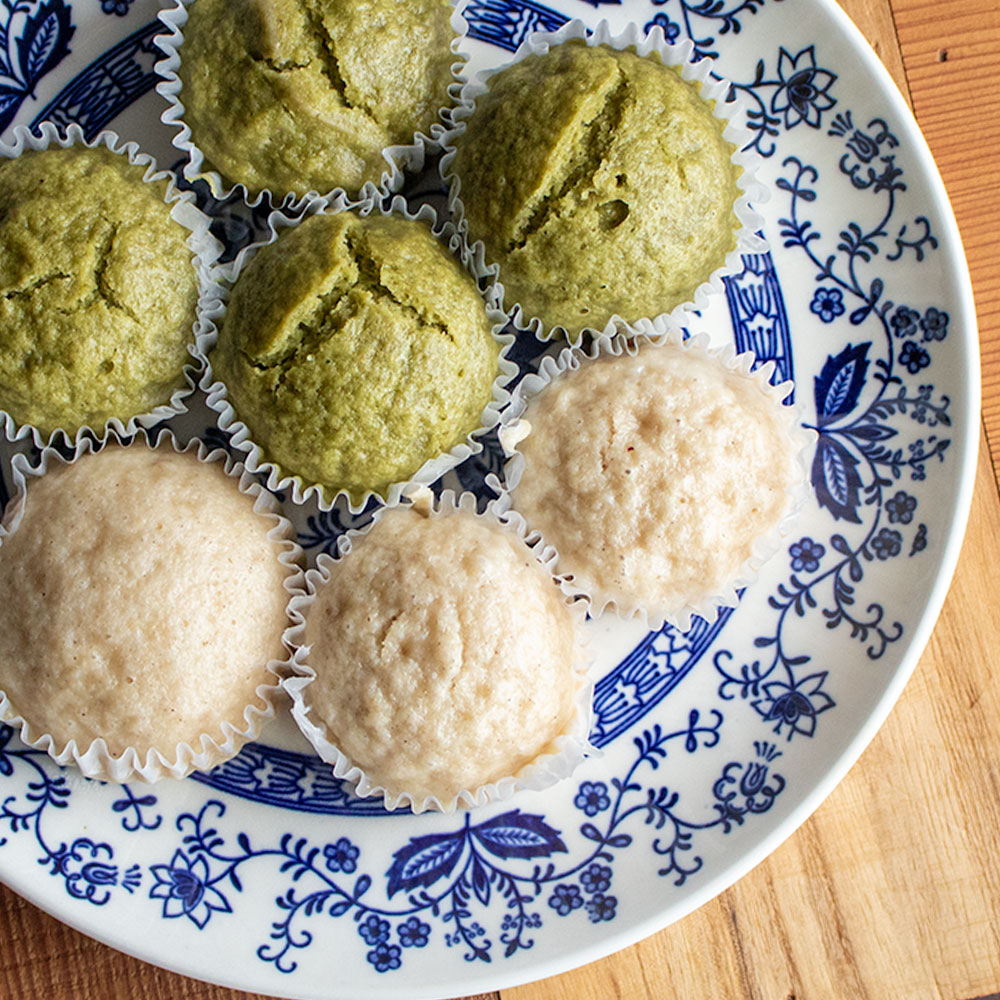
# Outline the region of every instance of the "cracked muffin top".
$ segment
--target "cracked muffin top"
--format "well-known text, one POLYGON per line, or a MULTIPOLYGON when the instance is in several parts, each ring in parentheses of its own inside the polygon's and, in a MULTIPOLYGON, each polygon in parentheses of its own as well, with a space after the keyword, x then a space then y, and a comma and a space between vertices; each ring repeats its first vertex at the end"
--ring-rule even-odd
POLYGON ((30 424, 47 434, 59 427, 71 435, 85 424, 100 432, 111 417, 127 420, 168 402, 173 391, 185 385, 183 374, 196 316, 198 286, 186 229, 173 219, 164 198, 166 182, 144 183, 144 168, 103 147, 78 146, 25 152, 17 158, 0 160, 0 406, 20 424, 30 424))
POLYGON ((327 192, 340 186, 354 193, 368 180, 378 184, 386 165, 381 152, 386 146, 412 143, 415 131, 428 131, 449 101, 447 89, 452 80, 450 7, 446 0, 195 0, 185 27, 180 74, 186 121, 209 166, 253 193, 266 189, 279 193, 327 192))
POLYGON ((455 140, 454 175, 458 178, 471 240, 483 240, 488 262, 499 264, 507 308, 520 304, 526 320, 538 316, 547 327, 560 326, 572 334, 584 328, 603 329, 614 314, 629 322, 666 313, 688 300, 736 246, 739 167, 730 162, 735 148, 722 137, 725 122, 714 116, 712 104, 654 53, 647 57, 571 40, 542 55, 531 55, 490 77, 463 134, 455 140))
POLYGON ((258 252, 237 279, 211 362, 215 373, 225 384, 237 418, 249 426, 252 439, 283 472, 357 498, 412 477, 426 461, 451 449, 478 428, 499 370, 499 347, 474 281, 421 222, 382 216, 362 218, 346 213, 312 216, 258 252))

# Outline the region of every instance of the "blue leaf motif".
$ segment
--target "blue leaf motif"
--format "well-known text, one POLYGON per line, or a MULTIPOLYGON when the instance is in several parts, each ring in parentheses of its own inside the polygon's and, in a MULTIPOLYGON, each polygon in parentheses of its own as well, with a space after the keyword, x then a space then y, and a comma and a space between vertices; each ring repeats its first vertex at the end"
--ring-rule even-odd
POLYGON ((857 511, 861 481, 856 469, 858 462, 841 444, 826 434, 821 433, 812 467, 811 478, 819 504, 831 511, 835 518, 860 523, 860 518, 857 511))
POLYGON ((820 373, 814 380, 814 393, 819 426, 823 426, 854 409, 864 384, 869 363, 866 356, 871 342, 854 346, 849 344, 835 357, 829 355, 820 373))
POLYGON ((871 313, 873 306, 870 304, 866 304, 851 312, 849 316, 849 322, 853 325, 857 326, 864 322, 871 313))
MULTIPOLYGON (((865 305, 852 312, 849 317, 850 322, 854 325, 860 325, 868 316, 874 308, 885 287, 881 279, 876 278, 871 283, 868 297, 865 305)), ((870 258, 862 254, 866 260, 870 258)))
POLYGON ((388 894, 391 898, 398 891, 430 886, 439 879, 448 876, 454 868, 462 852, 465 841, 465 829, 454 833, 429 835, 410 839, 409 844, 394 853, 394 860, 388 872, 388 894))
POLYGON ((472 828, 472 833, 488 852, 500 858, 524 858, 543 857, 567 850, 557 831, 544 822, 541 816, 522 813, 517 809, 495 817, 472 828))
POLYGON ((854 438, 866 441, 875 442, 889 439, 897 434, 897 431, 887 426, 875 423, 870 423, 851 428, 850 435, 854 438))
POLYGON ((41 5, 27 21, 23 35, 16 41, 22 78, 30 88, 69 52, 69 42, 76 30, 70 20, 70 10, 63 0, 52 0, 41 5))
POLYGON ((131 809, 137 806, 150 807, 156 804, 157 800, 155 796, 151 795, 147 795, 140 798, 135 798, 131 799, 127 798, 121 799, 114 802, 111 807, 114 812, 121 812, 127 809, 131 809))
POLYGON ((472 869, 472 883, 477 898, 483 906, 489 905, 490 891, 490 880, 489 875, 477 857, 474 861, 472 869))
POLYGON ((12 90, 7 87, 0 85, 0 131, 6 128, 15 117, 20 106, 26 95, 21 91, 12 90))

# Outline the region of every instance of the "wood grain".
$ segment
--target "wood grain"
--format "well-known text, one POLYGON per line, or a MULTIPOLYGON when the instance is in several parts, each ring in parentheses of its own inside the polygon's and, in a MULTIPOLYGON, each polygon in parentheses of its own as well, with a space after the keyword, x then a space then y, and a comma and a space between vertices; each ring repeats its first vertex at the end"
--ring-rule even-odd
MULTIPOLYGON (((1000 713, 1000 686, 992 667, 1000 642, 994 567, 1000 550, 1000 498, 984 444, 968 535, 951 592, 932 640, 898 706, 859 763, 820 809, 787 843, 747 877, 687 919, 611 957, 559 977, 469 1000, 813 1000, 867 998, 874 1000, 966 1000, 1000 991, 1000 737, 995 721, 1000 713)), ((952 197, 973 275, 983 347, 985 428, 996 460, 1000 446, 1000 152, 1000 86, 995 68, 1000 54, 1000 1, 984 0, 841 0, 914 108, 952 197)), ((158 970, 100 945, 60 924, 0 886, 0 1000, 254 1000, 254 995, 218 988, 158 970)))
POLYGON ((984 398, 983 409, 986 431, 994 460, 1000 447, 1000 239, 1000 197, 996 194, 1000 172, 1000 88, 997 75, 998 40, 1000 36, 1000 4, 994 0, 893 0, 897 31, 915 113, 936 160, 952 202, 964 242, 974 286, 982 349, 984 398))
POLYGON ((47 916, 5 887, 0 888, 0 1000, 264 1000, 256 995, 220 988, 167 972, 117 952, 47 916))
POLYGON ((988 608, 994 597, 990 571, 1000 546, 1000 505, 984 441, 969 529, 954 582, 931 642, 902 698, 857 766, 809 821, 765 862, 722 895, 673 926, 609 958, 550 980, 502 991, 500 1000, 664 1000, 677 997, 720 1000, 856 1000, 962 1000, 995 992, 1000 985, 1000 741, 995 721, 1000 713, 1000 683, 995 675, 993 654, 1000 646, 1000 615, 970 615, 969 608, 988 608))

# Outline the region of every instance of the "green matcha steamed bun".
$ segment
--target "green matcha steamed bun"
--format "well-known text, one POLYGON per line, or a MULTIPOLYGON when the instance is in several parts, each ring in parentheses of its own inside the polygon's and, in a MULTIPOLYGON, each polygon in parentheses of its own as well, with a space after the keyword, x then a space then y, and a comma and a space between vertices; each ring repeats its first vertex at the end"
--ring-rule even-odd
POLYGON ((573 334, 586 327, 602 331, 614 314, 630 323, 669 312, 689 300, 735 248, 740 222, 734 209, 741 170, 731 159, 735 149, 722 135, 727 122, 713 114, 714 104, 702 98, 698 84, 682 80, 679 69, 663 64, 655 50, 647 56, 571 39, 542 54, 530 54, 490 77, 462 131, 445 137, 456 149, 449 171, 458 181, 470 241, 484 242, 487 262, 497 264, 508 310, 518 303, 526 320, 537 316, 547 329, 558 326, 573 334))
POLYGON ((145 168, 102 146, 77 145, 25 151, 18 156, 0 160, 0 407, 20 425, 33 425, 46 436, 60 428, 71 437, 85 425, 101 434, 111 417, 126 422, 169 403, 174 391, 185 387, 184 369, 196 319, 198 280, 187 241, 191 233, 173 218, 165 197, 167 181, 144 182, 145 168))
POLYGON ((378 184, 387 165, 381 153, 387 146, 413 143, 415 131, 428 132, 449 100, 452 56, 451 8, 445 0, 197 0, 190 4, 180 56, 181 101, 192 141, 204 155, 208 166, 254 193, 267 189, 278 194, 324 192, 340 187, 356 193, 367 180, 378 184))
POLYGON ((224 383, 237 420, 247 424, 251 439, 283 473, 322 487, 327 496, 343 490, 355 501, 370 492, 386 493, 390 485, 411 479, 426 462, 449 452, 480 427, 499 372, 500 346, 474 281, 421 221, 378 214, 365 218, 344 211, 333 215, 315 214, 262 248, 238 276, 211 360, 214 373, 224 383))

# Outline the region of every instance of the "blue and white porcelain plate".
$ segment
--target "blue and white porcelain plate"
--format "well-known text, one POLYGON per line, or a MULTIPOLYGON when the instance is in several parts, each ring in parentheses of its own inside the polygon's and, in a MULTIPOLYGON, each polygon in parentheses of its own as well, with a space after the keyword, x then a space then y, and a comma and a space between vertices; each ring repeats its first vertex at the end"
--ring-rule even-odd
MULTIPOLYGON (((832 0, 553 0, 471 0, 465 6, 474 69, 501 63, 532 30, 556 28, 573 16, 621 30, 630 19, 713 56, 741 99, 770 200, 761 207, 771 251, 750 257, 700 321, 713 338, 776 360, 818 436, 811 468, 812 496, 787 542, 737 608, 684 634, 601 619, 589 624, 599 656, 593 740, 604 752, 555 789, 460 815, 390 815, 349 795, 284 719, 236 758, 208 774, 149 787, 101 785, 59 769, 0 726, 0 878, 51 913, 122 950, 191 976, 286 997, 448 997, 491 990, 562 971, 616 950, 676 920, 739 878, 803 822, 855 760, 897 698, 928 637, 956 560, 971 493, 977 439, 978 353, 971 289, 953 216, 926 145, 885 70, 832 0)), ((0 0, 0 129, 42 121, 79 122, 88 134, 111 127, 169 165, 177 160, 154 92, 156 0, 0 0)), ((261 218, 203 198, 231 252, 259 231, 261 218)), ((298 516, 301 543, 312 556, 329 547, 345 519, 308 510, 298 516)), ((500 455, 489 447, 477 463, 459 469, 461 483, 475 486, 500 455)), ((196 410, 184 432, 204 434, 211 416, 196 410)), ((0 466, 0 500, 10 485, 8 446, 0 466)))

